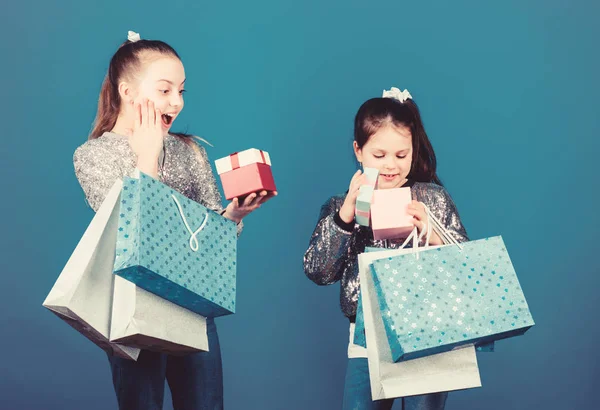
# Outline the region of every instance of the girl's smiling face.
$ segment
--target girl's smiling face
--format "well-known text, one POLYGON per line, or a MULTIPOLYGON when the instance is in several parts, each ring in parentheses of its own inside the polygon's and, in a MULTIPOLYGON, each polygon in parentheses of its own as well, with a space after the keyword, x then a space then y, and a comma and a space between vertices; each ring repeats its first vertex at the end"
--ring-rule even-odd
POLYGON ((388 124, 378 129, 360 149, 355 141, 354 144, 354 149, 357 160, 362 163, 364 167, 374 168, 379 170, 378 189, 387 189, 400 187, 407 181, 407 177, 410 172, 411 168, 413 148, 412 145, 412 136, 410 128, 403 125, 398 125, 388 124))

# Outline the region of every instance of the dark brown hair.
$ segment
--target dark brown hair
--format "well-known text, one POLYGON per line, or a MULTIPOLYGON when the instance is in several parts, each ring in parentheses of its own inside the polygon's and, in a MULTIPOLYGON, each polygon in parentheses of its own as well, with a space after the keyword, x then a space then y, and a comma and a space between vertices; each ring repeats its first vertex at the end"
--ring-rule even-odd
POLYGON ((442 186, 442 184, 436 173, 436 158, 433 148, 425 131, 418 107, 411 98, 403 102, 390 98, 374 98, 365 102, 359 109, 355 117, 354 134, 354 140, 361 150, 371 136, 377 132, 380 128, 391 124, 397 126, 406 126, 411 130, 413 150, 411 170, 407 178, 419 182, 432 182, 442 186))

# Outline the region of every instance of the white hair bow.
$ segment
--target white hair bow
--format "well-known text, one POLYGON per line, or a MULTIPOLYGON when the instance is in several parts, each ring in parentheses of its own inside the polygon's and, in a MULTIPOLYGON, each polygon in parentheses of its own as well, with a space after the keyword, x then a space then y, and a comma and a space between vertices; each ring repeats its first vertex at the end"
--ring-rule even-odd
POLYGON ((408 90, 400 91, 397 87, 393 87, 389 90, 384 90, 382 96, 382 98, 392 98, 397 100, 401 102, 404 102, 408 99, 412 99, 412 97, 408 90))
POLYGON ((132 31, 128 31, 128 40, 131 42, 136 42, 140 40, 141 39, 139 33, 134 32, 132 31))

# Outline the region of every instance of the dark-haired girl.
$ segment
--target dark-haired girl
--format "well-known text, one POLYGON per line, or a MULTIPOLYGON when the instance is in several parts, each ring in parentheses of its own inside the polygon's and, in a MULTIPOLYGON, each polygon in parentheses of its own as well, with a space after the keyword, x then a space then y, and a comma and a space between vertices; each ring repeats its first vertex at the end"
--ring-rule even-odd
MULTIPOLYGON (((443 187, 436 173, 436 157, 423 125, 418 108, 408 91, 393 88, 384 92, 382 98, 374 98, 367 101, 361 106, 355 117, 353 148, 357 160, 362 166, 379 169, 378 189, 410 187, 413 201, 407 208, 419 233, 427 227, 428 219, 425 204, 459 243, 468 240, 467 235, 451 197, 443 187)), ((371 228, 356 224, 354 220, 356 201, 360 186, 365 182, 363 173, 359 169, 351 179, 349 189, 345 194, 333 196, 322 206, 319 219, 304 257, 304 269, 307 276, 318 285, 328 285, 341 281, 340 297, 341 311, 350 321, 350 335, 348 349, 348 360, 343 401, 343 410, 367 409, 372 410, 392 409, 393 399, 372 401, 366 349, 353 344, 354 325, 360 288, 357 255, 365 251, 365 247, 398 248, 404 241, 404 237, 396 240, 374 241, 371 228)), ((446 404, 447 392, 403 398, 403 410, 442 410, 446 404)), ((442 241, 434 231, 430 239, 430 245, 441 245, 442 241)))

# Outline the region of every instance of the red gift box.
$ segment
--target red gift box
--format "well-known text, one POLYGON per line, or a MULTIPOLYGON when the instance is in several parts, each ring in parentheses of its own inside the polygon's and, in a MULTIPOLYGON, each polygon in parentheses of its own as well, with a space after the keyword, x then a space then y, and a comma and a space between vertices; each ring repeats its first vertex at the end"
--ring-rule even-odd
POLYGON ((231 200, 236 197, 240 199, 254 192, 267 191, 276 191, 276 188, 272 173, 270 158, 268 152, 252 148, 244 151, 233 153, 228 156, 215 161, 216 168, 221 180, 225 196, 227 200, 231 200))

